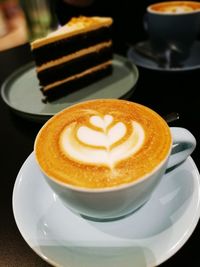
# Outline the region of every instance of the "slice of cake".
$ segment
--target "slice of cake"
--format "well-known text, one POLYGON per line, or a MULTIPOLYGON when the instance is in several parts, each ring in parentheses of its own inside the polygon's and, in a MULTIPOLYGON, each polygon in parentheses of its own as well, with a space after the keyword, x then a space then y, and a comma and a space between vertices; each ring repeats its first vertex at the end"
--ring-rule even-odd
POLYGON ((108 17, 82 17, 72 18, 68 23, 44 38, 38 39, 31 43, 31 47, 34 59, 35 59, 37 75, 41 85, 43 94, 50 100, 61 96, 73 90, 78 89, 91 83, 111 72, 112 60, 112 46, 111 33, 112 19, 108 17))

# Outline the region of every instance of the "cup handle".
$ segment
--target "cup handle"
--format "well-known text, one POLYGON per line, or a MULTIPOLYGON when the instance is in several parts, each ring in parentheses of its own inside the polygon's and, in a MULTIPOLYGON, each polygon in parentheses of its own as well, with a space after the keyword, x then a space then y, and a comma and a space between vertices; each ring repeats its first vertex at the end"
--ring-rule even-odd
POLYGON ((186 160, 189 155, 193 152, 196 146, 196 140, 195 138, 187 129, 179 127, 170 127, 171 132, 173 140, 173 144, 171 154, 168 163, 167 168, 170 168, 175 166, 186 160))

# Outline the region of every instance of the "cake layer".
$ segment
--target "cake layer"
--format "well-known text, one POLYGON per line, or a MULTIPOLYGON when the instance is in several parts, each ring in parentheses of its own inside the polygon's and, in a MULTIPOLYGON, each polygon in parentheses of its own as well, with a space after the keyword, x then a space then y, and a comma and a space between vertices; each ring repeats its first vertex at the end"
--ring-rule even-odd
POLYGON ((61 97, 66 95, 71 92, 78 90, 95 82, 110 74, 112 71, 112 66, 110 61, 108 64, 104 64, 101 68, 98 68, 93 71, 89 72, 85 72, 85 74, 83 75, 76 76, 76 78, 66 80, 65 82, 56 84, 55 86, 44 90, 46 88, 42 88, 42 91, 45 96, 47 101, 53 101, 61 97))
POLYGON ((50 90, 52 90, 53 87, 56 87, 62 84, 70 81, 73 80, 81 78, 83 76, 87 75, 91 73, 99 70, 100 69, 107 68, 107 66, 112 64, 112 61, 110 60, 108 61, 103 63, 86 70, 80 73, 77 73, 73 76, 71 76, 62 80, 54 82, 54 83, 48 85, 43 87, 43 92, 50 90))
POLYGON ((37 73, 38 77, 40 81, 40 85, 45 86, 54 82, 65 79, 71 76, 73 76, 86 70, 103 63, 111 59, 113 54, 112 47, 110 46, 104 46, 100 49, 95 51, 96 50, 90 51, 92 52, 85 51, 86 53, 81 56, 73 58, 72 58, 68 61, 62 63, 58 65, 52 66, 51 67, 37 73))
POLYGON ((35 49, 54 42, 78 35, 82 33, 83 33, 95 30, 102 27, 109 27, 111 26, 113 22, 112 18, 108 17, 89 17, 82 16, 78 17, 75 17, 70 20, 67 24, 43 38, 38 39, 33 42, 32 43, 30 48, 35 49))
POLYGON ((64 55, 68 55, 82 49, 96 45, 96 44, 109 41, 111 38, 111 29, 107 27, 103 27, 98 29, 83 33, 79 33, 78 35, 69 37, 66 38, 52 43, 48 43, 41 47, 32 50, 33 56, 35 60, 36 64, 36 66, 40 66, 43 64, 52 60, 56 60, 64 55))
POLYGON ((100 43, 99 44, 86 48, 82 49, 71 54, 62 56, 62 57, 55 60, 52 60, 43 64, 42 66, 36 67, 36 71, 39 72, 43 71, 47 69, 71 60, 85 55, 94 52, 98 52, 103 48, 107 47, 107 48, 112 46, 112 41, 110 40, 111 41, 100 43))

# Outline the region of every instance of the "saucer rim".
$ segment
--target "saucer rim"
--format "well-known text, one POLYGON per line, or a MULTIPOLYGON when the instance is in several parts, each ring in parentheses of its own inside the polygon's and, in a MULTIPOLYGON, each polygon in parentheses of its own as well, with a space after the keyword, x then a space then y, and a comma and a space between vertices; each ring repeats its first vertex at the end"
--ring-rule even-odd
MULTIPOLYGON (((153 59, 150 59, 144 56, 139 54, 134 48, 135 46, 140 44, 149 43, 149 42, 148 38, 147 40, 140 41, 132 45, 130 45, 127 51, 127 58, 134 64, 138 67, 154 71, 166 72, 170 72, 174 73, 179 72, 185 72, 194 71, 200 69, 200 59, 198 64, 188 66, 180 67, 165 68, 160 67, 157 65, 154 66, 156 63, 153 59), (135 58, 131 58, 133 53, 143 59, 150 61, 152 63, 148 64, 143 63, 139 60, 138 62, 135 58), (151 64, 153 63, 153 65, 151 64)), ((200 41, 196 40, 194 43, 195 46, 195 44, 200 46, 200 41)))
MULTIPOLYGON (((24 75, 30 71, 34 70, 35 66, 34 60, 29 62, 23 65, 10 74, 4 81, 1 86, 0 91, 1 97, 5 104, 13 111, 21 117, 29 119, 33 121, 42 121, 42 122, 47 120, 58 112, 62 109, 70 106, 80 101, 85 101, 96 98, 96 92, 91 98, 85 99, 82 97, 79 99, 71 102, 67 101, 69 95, 66 95, 52 102, 58 106, 58 110, 54 110, 51 102, 47 103, 49 111, 43 112, 39 110, 33 111, 27 110, 18 106, 19 104, 14 103, 17 101, 15 96, 15 101, 14 101, 9 99, 8 94, 11 92, 16 91, 16 89, 12 87, 14 82, 20 77, 24 75), (60 100, 64 101, 66 102, 60 104, 60 100)), ((126 70, 128 73, 129 81, 124 83, 124 88, 119 90, 121 91, 114 94, 113 98, 126 98, 126 96, 135 91, 139 78, 139 71, 137 66, 130 60, 126 57, 122 55, 114 53, 112 63, 113 68, 116 68, 117 65, 121 63, 120 68, 126 70)), ((86 89, 87 93, 87 88, 94 87, 101 81, 97 81, 90 85, 80 89, 86 89)), ((37 97, 37 101, 40 101, 41 107, 45 107, 46 104, 42 104, 42 93, 40 100, 38 95, 37 97)), ((114 82, 112 73, 111 75, 103 78, 104 80, 110 79, 114 82)), ((101 89, 99 92, 103 93, 102 98, 109 98, 101 89)), ((37 88, 32 88, 28 90, 34 89, 34 90, 38 89, 37 93, 33 94, 36 95, 39 90, 39 84, 37 88)), ((112 92, 114 92, 114 87, 110 85, 109 89, 112 88, 112 92)), ((26 100, 32 105, 31 99, 26 100)), ((76 92, 73 90, 72 94, 76 92)), ((23 79, 27 79, 26 77, 23 79)), ((16 96, 19 97, 19 95, 16 96)))
MULTIPOLYGON (((193 159, 192 159, 190 155, 186 161, 187 162, 188 162, 190 166, 191 172, 196 184, 199 184, 198 188, 196 192, 197 196, 195 201, 197 201, 196 208, 194 212, 194 216, 192 218, 192 223, 188 226, 191 226, 187 229, 188 230, 183 232, 183 238, 178 240, 178 241, 172 249, 163 253, 163 255, 158 260, 156 257, 156 265, 159 265, 171 258, 176 252, 180 250, 190 237, 194 231, 198 223, 200 216, 200 175, 197 167, 193 159)), ((18 186, 22 181, 21 177, 24 170, 27 166, 27 164, 28 164, 32 165, 31 161, 34 160, 34 152, 32 152, 26 159, 22 165, 18 173, 14 184, 12 198, 12 206, 14 218, 19 232, 29 247, 41 258, 48 263, 54 266, 61 267, 61 265, 54 261, 54 260, 47 256, 41 251, 33 246, 33 245, 30 238, 30 241, 22 229, 23 227, 20 226, 20 223, 17 217, 18 217, 16 213, 16 205, 15 200, 17 188, 18 186)), ((69 267, 71 266, 65 265, 69 267)))

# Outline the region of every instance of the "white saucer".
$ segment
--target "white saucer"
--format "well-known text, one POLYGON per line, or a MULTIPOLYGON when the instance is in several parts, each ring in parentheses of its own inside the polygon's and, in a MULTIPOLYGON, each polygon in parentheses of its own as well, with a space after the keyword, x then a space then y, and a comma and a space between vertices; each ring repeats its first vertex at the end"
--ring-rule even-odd
POLYGON ((74 214, 61 204, 60 200, 53 193, 44 180, 36 164, 33 152, 24 163, 17 177, 14 188, 13 195, 13 206, 14 216, 18 227, 24 239, 33 250, 46 261, 56 266, 78 267, 82 266, 87 267, 119 267, 123 266, 130 267, 136 267, 140 266, 151 267, 162 263, 176 253, 183 245, 191 235, 197 223, 200 216, 200 190, 199 173, 195 164, 191 158, 171 172, 165 175, 149 202, 136 212, 130 216, 121 220, 110 222, 92 222, 74 214))
POLYGON ((200 68, 200 42, 198 41, 195 42, 191 49, 190 55, 189 56, 186 60, 182 62, 182 66, 178 67, 161 66, 153 59, 143 54, 138 52, 136 47, 144 47, 141 49, 150 49, 150 46, 149 41, 142 41, 129 48, 127 54, 128 59, 138 66, 148 69, 153 70, 171 72, 179 72, 195 70, 200 68))

